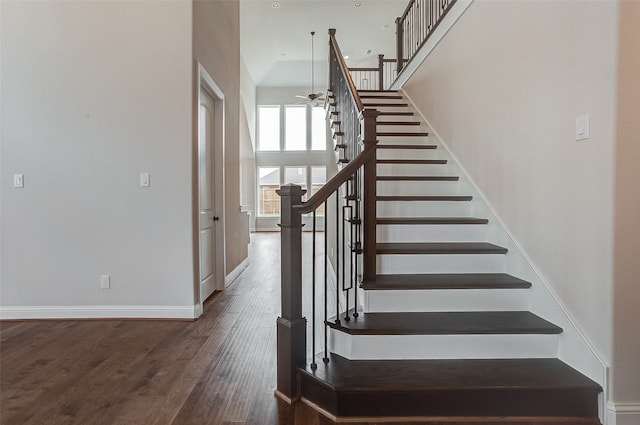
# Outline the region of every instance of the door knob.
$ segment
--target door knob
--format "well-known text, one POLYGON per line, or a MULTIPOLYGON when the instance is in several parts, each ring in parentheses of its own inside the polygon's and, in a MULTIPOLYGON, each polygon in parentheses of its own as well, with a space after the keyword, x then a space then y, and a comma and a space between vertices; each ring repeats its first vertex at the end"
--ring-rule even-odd
POLYGON ((216 221, 219 221, 219 217, 218 216, 214 216, 213 219, 214 223, 216 221))

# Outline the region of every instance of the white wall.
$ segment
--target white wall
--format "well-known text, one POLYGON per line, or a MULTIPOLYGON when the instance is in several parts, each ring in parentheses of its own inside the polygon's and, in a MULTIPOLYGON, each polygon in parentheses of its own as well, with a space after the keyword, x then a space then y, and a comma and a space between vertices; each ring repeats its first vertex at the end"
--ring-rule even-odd
POLYGON ((637 24, 640 14, 640 4, 632 1, 606 2, 475 1, 404 87, 407 92, 473 178, 546 281, 611 370, 608 423, 635 424, 640 417, 640 378, 637 360, 640 356, 638 275, 640 203, 637 184, 640 179, 638 140, 640 133, 637 120, 640 110, 637 71, 640 67, 640 35, 637 24), (575 117, 590 114, 591 139, 575 142, 575 117))
POLYGON ((616 5, 612 2, 475 1, 405 86, 407 92, 479 186, 511 232, 533 261, 605 361, 611 358, 612 219, 614 129, 614 96, 616 5), (584 114, 591 116, 591 139, 579 142, 574 141, 575 118, 584 114))
POLYGON ((640 273, 640 189, 640 119, 640 83, 637 76, 640 64, 640 3, 632 1, 620 2, 619 22, 618 71, 616 137, 615 210, 614 257, 614 306, 613 331, 614 337, 612 383, 612 400, 616 411, 624 411, 626 406, 627 413, 620 413, 617 425, 634 424, 640 423, 640 332, 637 327, 640 322, 640 288, 638 284, 640 273))
POLYGON ((245 214, 240 211, 240 143, 240 128, 242 124, 240 118, 241 101, 240 96, 240 75, 241 71, 239 21, 239 2, 223 0, 198 0, 193 2, 193 56, 206 70, 224 93, 225 115, 225 215, 224 219, 226 244, 226 271, 228 275, 247 258, 248 227, 245 214))
POLYGON ((191 216, 192 77, 191 22, 191 2, 43 2, 1 1, 1 102, 2 110, 1 125, 1 304, 4 311, 11 308, 47 306, 64 310, 63 306, 171 306, 178 310, 177 316, 187 316, 194 305, 191 216), (12 189, 12 174, 24 173, 24 189, 12 189), (99 275, 111 274, 111 290, 99 289, 99 275), (150 172, 151 187, 140 188, 137 174, 150 172))

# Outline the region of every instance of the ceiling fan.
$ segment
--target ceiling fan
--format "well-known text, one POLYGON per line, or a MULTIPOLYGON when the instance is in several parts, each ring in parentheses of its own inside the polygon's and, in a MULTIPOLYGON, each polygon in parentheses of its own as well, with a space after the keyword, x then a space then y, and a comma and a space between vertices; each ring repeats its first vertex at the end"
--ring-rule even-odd
POLYGON ((314 41, 315 31, 311 31, 311 76, 312 92, 306 96, 298 95, 294 96, 297 98, 304 99, 307 101, 300 103, 305 103, 311 106, 320 106, 320 102, 324 100, 324 94, 319 92, 317 93, 315 92, 314 79, 314 41))

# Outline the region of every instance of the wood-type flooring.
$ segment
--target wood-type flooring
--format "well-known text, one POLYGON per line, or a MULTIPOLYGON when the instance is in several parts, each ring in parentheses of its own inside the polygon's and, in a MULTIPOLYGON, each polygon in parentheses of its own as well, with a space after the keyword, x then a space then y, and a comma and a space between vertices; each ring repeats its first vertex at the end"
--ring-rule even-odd
MULTIPOLYGON (((0 321, 0 425, 209 425, 323 425, 333 423, 302 403, 290 406, 274 397, 276 362, 276 320, 279 309, 280 252, 279 233, 252 234, 249 266, 233 284, 207 301, 202 317, 196 321, 111 320, 0 321)), ((510 421, 506 419, 468 422, 475 424, 528 425, 549 425, 568 422, 510 421)), ((433 425, 453 423, 436 421, 428 422, 433 425)), ((381 422, 358 422, 362 425, 381 422)))

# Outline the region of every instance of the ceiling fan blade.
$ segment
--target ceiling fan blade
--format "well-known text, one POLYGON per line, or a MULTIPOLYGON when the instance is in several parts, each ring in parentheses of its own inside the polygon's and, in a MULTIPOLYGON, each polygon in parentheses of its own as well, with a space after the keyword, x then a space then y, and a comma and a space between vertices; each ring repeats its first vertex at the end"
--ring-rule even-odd
POLYGON ((297 98, 304 99, 308 99, 308 96, 296 95, 294 96, 297 98))

